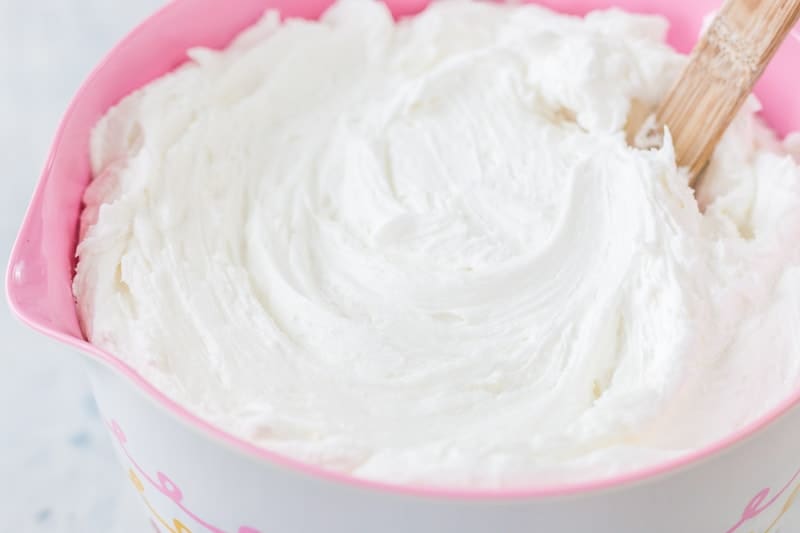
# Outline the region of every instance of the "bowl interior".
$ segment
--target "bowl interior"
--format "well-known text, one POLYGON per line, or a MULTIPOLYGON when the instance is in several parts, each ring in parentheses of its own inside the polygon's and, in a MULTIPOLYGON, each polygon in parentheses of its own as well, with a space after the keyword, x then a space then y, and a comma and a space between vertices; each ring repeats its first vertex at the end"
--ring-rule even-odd
MULTIPOLYGON (((175 0, 137 28, 114 49, 97 68, 75 96, 60 126, 11 255, 7 276, 7 293, 11 307, 21 319, 37 330, 79 348, 121 368, 122 363, 85 342, 79 327, 71 286, 74 271, 78 221, 82 195, 90 177, 88 142, 92 127, 108 108, 130 92, 173 69, 186 59, 186 50, 192 46, 223 47, 241 30, 256 21, 266 8, 278 8, 284 16, 317 17, 333 0, 241 0, 231 3, 214 0, 175 0)), ((763 101, 765 119, 781 134, 800 129, 800 39, 796 31, 794 37, 787 40, 769 66, 756 91, 763 101)), ((593 9, 616 6, 633 11, 664 14, 671 20, 670 43, 681 51, 688 51, 695 41, 705 15, 719 6, 721 0, 694 0, 690 5, 663 0, 540 0, 542 4, 564 13, 583 14, 593 9)), ((396 16, 412 14, 423 8, 429 0, 386 0, 396 16)), ((764 417, 764 423, 776 415, 777 411, 764 417)))
MULTIPOLYGON (((173 69, 186 59, 186 50, 192 46, 223 47, 242 29, 252 23, 268 8, 277 8, 286 16, 317 17, 333 0, 239 0, 233 5, 212 0, 179 0, 170 4, 135 30, 107 56, 76 95, 63 120, 11 256, 7 281, 7 292, 12 308, 29 324, 49 334, 82 340, 71 289, 75 263, 74 253, 77 237, 77 226, 82 194, 89 179, 88 139, 92 127, 104 112, 128 93, 173 69)), ((756 91, 764 103, 764 117, 781 134, 800 127, 800 69, 800 38, 796 32, 784 45, 768 68, 756 91)), ((672 22, 669 38, 672 45, 687 52, 696 39, 703 17, 718 6, 718 0, 696 0, 690 4, 652 0, 540 0, 541 4, 566 13, 581 14, 596 8, 619 7, 639 12, 662 13, 672 22)), ((387 0, 397 17, 417 12, 427 4, 428 0, 387 0)))

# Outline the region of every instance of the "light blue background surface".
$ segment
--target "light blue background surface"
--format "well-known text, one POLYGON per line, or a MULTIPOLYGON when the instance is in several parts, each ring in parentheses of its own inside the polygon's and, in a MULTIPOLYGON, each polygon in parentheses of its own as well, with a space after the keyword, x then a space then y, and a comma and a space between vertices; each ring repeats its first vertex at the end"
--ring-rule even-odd
MULTIPOLYGON (((4 296, 0 305, 0 531, 11 533, 139 533, 152 531, 128 482, 113 456, 111 442, 98 418, 79 356, 29 330, 10 315, 4 296)), ((144 17, 162 4, 163 0, 0 0, 0 263, 4 272, 9 252, 59 120, 77 87, 108 49, 144 17)))

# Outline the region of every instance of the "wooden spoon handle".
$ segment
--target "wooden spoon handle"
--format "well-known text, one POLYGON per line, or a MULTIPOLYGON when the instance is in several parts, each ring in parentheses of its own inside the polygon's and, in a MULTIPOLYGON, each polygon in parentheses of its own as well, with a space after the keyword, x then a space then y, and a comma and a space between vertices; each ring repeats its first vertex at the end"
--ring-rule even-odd
POLYGON ((691 186, 709 160, 717 143, 743 103, 757 80, 781 43, 800 18, 800 0, 727 0, 693 51, 684 70, 656 111, 656 123, 668 126, 673 139, 678 164, 689 168, 691 186))

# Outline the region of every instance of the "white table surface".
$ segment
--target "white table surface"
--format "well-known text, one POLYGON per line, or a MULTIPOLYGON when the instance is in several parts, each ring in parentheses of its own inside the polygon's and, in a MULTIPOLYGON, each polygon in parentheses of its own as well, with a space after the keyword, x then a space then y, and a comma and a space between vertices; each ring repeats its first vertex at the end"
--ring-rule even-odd
MULTIPOLYGON (((152 531, 112 452, 111 443, 100 423, 79 357, 28 329, 11 316, 3 297, 0 306, 0 499, 0 531, 12 533, 139 533, 152 531)), ((82 80, 109 48, 143 18, 162 4, 164 0, 0 0, 0 265, 4 272, 10 248, 62 113, 82 80)))

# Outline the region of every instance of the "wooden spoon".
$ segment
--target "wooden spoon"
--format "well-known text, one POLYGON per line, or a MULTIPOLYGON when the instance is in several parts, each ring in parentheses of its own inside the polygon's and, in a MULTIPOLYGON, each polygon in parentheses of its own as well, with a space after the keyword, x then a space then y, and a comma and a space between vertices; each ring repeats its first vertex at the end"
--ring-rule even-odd
POLYGON ((690 173, 690 185, 694 186, 697 179, 709 160, 718 141, 731 122, 780 44, 800 18, 800 0, 727 0, 693 51, 685 68, 656 111, 655 120, 658 130, 667 125, 673 140, 678 164, 688 168, 690 173))

